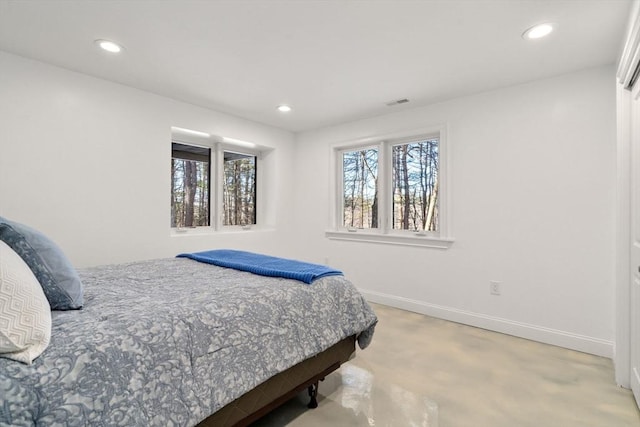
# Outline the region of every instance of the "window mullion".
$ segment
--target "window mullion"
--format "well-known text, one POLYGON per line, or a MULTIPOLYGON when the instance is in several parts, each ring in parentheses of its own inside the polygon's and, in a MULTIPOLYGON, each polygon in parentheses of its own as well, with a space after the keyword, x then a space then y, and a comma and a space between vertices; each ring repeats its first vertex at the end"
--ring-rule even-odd
POLYGON ((378 210, 379 232, 383 234, 388 234, 390 227, 390 211, 389 206, 391 202, 390 190, 391 176, 390 158, 391 160, 390 146, 385 140, 379 143, 378 153, 378 210))
POLYGON ((215 230, 222 230, 222 220, 224 216, 222 211, 223 207, 223 193, 222 189, 223 181, 223 173, 224 167, 223 162, 224 156, 222 144, 216 144, 215 150, 212 150, 212 157, 213 157, 215 152, 215 158, 212 159, 212 163, 216 165, 212 172, 212 183, 211 183, 215 200, 214 205, 214 209, 210 210, 212 215, 211 222, 215 230))

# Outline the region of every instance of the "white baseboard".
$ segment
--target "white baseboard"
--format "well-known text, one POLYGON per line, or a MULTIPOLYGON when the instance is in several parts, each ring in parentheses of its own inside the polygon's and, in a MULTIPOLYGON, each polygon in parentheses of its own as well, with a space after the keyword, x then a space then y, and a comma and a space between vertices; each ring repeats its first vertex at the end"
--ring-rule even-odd
POLYGON ((613 355, 614 342, 609 341, 525 323, 518 322, 507 319, 486 315, 428 303, 421 301, 364 289, 359 289, 365 298, 373 303, 377 303, 438 318, 527 339, 583 352, 612 359, 613 355))

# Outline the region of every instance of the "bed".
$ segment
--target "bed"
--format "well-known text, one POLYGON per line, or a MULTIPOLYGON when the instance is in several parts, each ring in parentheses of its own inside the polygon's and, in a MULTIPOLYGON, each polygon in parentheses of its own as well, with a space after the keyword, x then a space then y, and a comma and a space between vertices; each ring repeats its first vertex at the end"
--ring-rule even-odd
POLYGON ((370 343, 377 320, 373 311, 353 285, 341 275, 322 276, 309 284, 293 279, 269 277, 200 262, 186 258, 168 258, 78 270, 83 287, 83 309, 51 312, 51 340, 46 350, 29 365, 0 357, 0 424, 13 426, 86 425, 121 426, 218 426, 247 425, 302 390, 309 390, 311 408, 314 404, 319 381, 354 355, 356 342, 363 349, 370 343))

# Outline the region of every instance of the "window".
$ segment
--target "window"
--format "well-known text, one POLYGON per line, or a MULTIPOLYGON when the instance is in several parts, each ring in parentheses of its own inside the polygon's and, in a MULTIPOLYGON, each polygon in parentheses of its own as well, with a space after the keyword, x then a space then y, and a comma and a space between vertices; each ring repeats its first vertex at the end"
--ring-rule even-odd
POLYGON ((171 177, 172 186, 171 190, 171 227, 183 228, 187 227, 206 226, 210 225, 210 167, 211 149, 207 148, 172 142, 171 177))
POLYGON ((224 151, 223 182, 223 225, 245 225, 256 224, 256 156, 232 152, 228 151, 224 151))
POLYGON ((445 161, 446 151, 444 127, 408 136, 398 135, 370 140, 362 144, 356 143, 334 148, 337 168, 336 179, 336 218, 334 230, 326 233, 328 237, 337 239, 367 241, 425 246, 447 247, 452 240, 447 238, 445 161), (439 244, 431 245, 427 240, 437 240, 445 242, 443 246, 439 244), (419 243, 415 237, 423 237, 419 243))
POLYGON ((343 183, 343 226, 353 228, 378 228, 378 214, 377 210, 378 200, 378 148, 363 148, 355 151, 344 151, 342 157, 343 183))
POLYGON ((171 171, 171 227, 183 231, 190 228, 209 227, 216 229, 225 226, 241 226, 245 227, 257 224, 257 180, 258 153, 245 152, 240 146, 237 151, 233 144, 224 145, 209 137, 188 138, 183 135, 175 136, 172 142, 171 171))
POLYGON ((438 232, 438 174, 439 152, 439 138, 431 137, 392 146, 392 197, 393 203, 392 214, 392 228, 405 230, 438 232))

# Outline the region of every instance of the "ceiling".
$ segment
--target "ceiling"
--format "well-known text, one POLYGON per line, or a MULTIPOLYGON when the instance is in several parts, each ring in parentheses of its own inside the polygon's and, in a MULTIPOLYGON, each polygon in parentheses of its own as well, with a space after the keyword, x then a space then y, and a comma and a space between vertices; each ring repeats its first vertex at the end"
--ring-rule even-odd
POLYGON ((0 0, 0 50, 47 62, 65 68, 295 132, 298 132, 429 104, 461 96, 616 62, 619 55, 631 5, 631 0, 431 0, 417 1, 295 0, 178 1, 0 0), (548 38, 526 42, 520 34, 531 25, 551 21, 558 27, 548 38), (93 42, 97 39, 110 39, 123 45, 125 50, 117 57, 98 50, 93 42), (411 102, 390 107, 385 103, 406 97, 411 102), (289 103, 294 111, 280 114, 276 106, 289 103))

